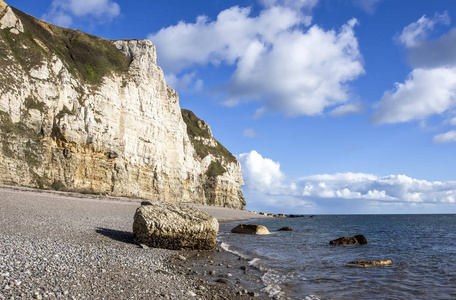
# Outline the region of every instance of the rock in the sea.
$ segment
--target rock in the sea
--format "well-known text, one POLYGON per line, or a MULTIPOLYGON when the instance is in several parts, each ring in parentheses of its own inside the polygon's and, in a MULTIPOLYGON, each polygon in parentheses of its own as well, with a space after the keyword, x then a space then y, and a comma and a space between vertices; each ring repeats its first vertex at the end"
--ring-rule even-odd
POLYGON ((329 244, 336 245, 346 246, 349 245, 364 245, 368 243, 366 237, 365 239, 364 235, 357 235, 353 237, 342 237, 335 240, 330 241, 329 244))
POLYGON ((392 261, 391 259, 388 259, 384 260, 359 260, 348 263, 360 267, 364 267, 383 266, 387 266, 392 265, 392 261))
POLYGON ((234 233, 246 234, 261 235, 266 235, 270 234, 269 230, 265 226, 261 225, 247 224, 239 224, 239 225, 232 229, 231 232, 234 233))
POLYGON ((290 227, 283 227, 279 229, 277 230, 279 231, 292 231, 294 230, 290 227))
POLYGON ((136 211, 134 218, 133 229, 133 234, 138 242, 146 245, 150 247, 171 249, 175 250, 188 249, 208 250, 214 248, 219 225, 217 220, 208 214, 194 207, 185 205, 180 205, 169 203, 158 202, 156 203, 148 203, 139 207, 136 211))

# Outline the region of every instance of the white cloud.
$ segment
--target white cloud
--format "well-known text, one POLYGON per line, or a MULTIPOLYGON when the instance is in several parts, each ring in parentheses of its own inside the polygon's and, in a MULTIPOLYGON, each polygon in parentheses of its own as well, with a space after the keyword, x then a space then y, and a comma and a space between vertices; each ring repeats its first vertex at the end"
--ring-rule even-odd
POLYGON ((331 116, 339 117, 344 116, 351 114, 358 114, 364 112, 364 108, 362 104, 360 103, 347 103, 333 109, 330 113, 331 116))
POLYGON ((449 122, 451 125, 456 126, 456 117, 454 117, 450 119, 449 122))
POLYGON ((280 163, 274 161, 268 158, 263 158, 260 154, 255 151, 251 151, 250 153, 239 154, 239 160, 242 165, 242 172, 244 180, 248 189, 255 191, 258 191, 266 193, 274 193, 282 187, 282 182, 284 178, 284 175, 280 169, 280 163))
POLYGON ((53 0, 53 1, 49 10, 43 17, 44 19, 61 26, 67 27, 71 25, 74 17, 90 17, 99 22, 104 22, 112 20, 115 17, 119 16, 120 12, 120 7, 117 3, 110 0, 53 0))
POLYGON ((252 138, 257 136, 257 132, 253 129, 247 129, 245 130, 244 131, 244 137, 252 138))
POLYGON ((359 7, 368 13, 373 14, 375 11, 377 4, 382 0, 353 0, 353 3, 354 5, 359 7))
MULTIPOLYGON (((211 21, 205 16, 199 16, 194 24, 181 22, 174 26, 164 28, 148 37, 157 47, 159 62, 166 72, 177 74, 189 68, 210 64, 217 66, 221 63, 234 66, 235 70, 227 84, 220 91, 229 99, 226 103, 233 105, 246 100, 257 100, 262 102, 264 111, 269 110, 278 111, 289 116, 310 115, 321 114, 325 108, 346 103, 349 99, 347 83, 355 79, 364 72, 362 60, 358 47, 358 42, 353 29, 357 22, 353 18, 338 31, 332 30, 326 31, 315 25, 305 31, 302 26, 309 25, 310 19, 299 10, 289 6, 294 1, 265 1, 268 6, 257 16, 250 16, 251 12, 249 8, 232 7, 219 13, 217 20, 211 21)), ((301 1, 297 4, 312 6, 317 1, 301 1)))
POLYGON ((259 0, 258 2, 264 6, 264 7, 269 8, 275 6, 284 6, 289 7, 300 10, 301 9, 305 9, 309 10, 313 8, 318 4, 319 0, 259 0))
MULTIPOLYGON (((415 179, 405 175, 392 175, 381 177, 372 174, 360 173, 348 173, 325 174, 302 177, 292 183, 285 183, 285 176, 280 170, 280 164, 262 156, 255 151, 240 155, 241 166, 246 185, 244 189, 248 195, 254 195, 254 204, 259 207, 269 207, 276 209, 280 203, 298 207, 303 206, 311 207, 322 206, 336 203, 346 211, 346 206, 353 205, 353 201, 358 201, 357 205, 371 206, 388 205, 394 210, 396 206, 420 208, 436 208, 436 205, 441 205, 447 203, 454 203, 456 196, 456 181, 440 182, 415 179), (261 199, 269 199, 267 204, 261 203, 261 199)), ((452 211, 456 211, 455 206, 452 211)))
POLYGON ((197 76, 196 72, 191 72, 193 73, 188 73, 184 74, 179 77, 178 77, 174 74, 168 74, 164 77, 168 85, 172 87, 172 88, 181 92, 184 91, 199 91, 203 88, 204 84, 204 83, 201 79, 197 78, 197 76))
POLYGON ((442 14, 436 14, 431 20, 424 15, 417 21, 406 26, 398 37, 398 41, 405 45, 405 46, 409 48, 417 46, 428 37, 429 34, 433 29, 436 24, 443 24, 448 25, 451 20, 446 12, 442 14))
POLYGON ((378 124, 404 122, 415 120, 421 120, 436 114, 441 114, 456 106, 456 68, 436 68, 432 69, 414 69, 404 83, 396 83, 396 88, 392 91, 385 92, 380 102, 376 104, 377 111, 374 114, 372 120, 378 124))
POLYGON ((434 143, 441 143, 456 142, 456 130, 451 130, 451 131, 444 133, 436 135, 433 140, 434 143))

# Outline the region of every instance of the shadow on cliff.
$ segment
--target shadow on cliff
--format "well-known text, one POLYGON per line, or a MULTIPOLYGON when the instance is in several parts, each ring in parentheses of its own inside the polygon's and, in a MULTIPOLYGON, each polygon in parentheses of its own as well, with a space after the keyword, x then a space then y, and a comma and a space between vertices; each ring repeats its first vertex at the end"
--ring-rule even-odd
POLYGON ((118 241, 130 244, 137 245, 134 240, 133 234, 132 232, 115 230, 111 229, 103 228, 99 228, 99 227, 95 230, 97 233, 112 239, 118 241))

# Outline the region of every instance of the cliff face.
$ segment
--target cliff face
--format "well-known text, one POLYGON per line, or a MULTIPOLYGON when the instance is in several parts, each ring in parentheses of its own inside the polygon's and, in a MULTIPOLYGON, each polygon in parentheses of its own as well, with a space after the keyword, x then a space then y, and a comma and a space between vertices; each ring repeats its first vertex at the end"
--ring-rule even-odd
POLYGON ((149 40, 129 40, 111 41, 45 23, 8 6, 0 0, 0 184, 16 185, 145 198, 154 200, 198 203, 244 209, 245 203, 240 187, 243 183, 239 162, 213 137, 209 126, 189 111, 181 110, 177 93, 166 84, 162 70, 157 66, 155 48, 149 40))

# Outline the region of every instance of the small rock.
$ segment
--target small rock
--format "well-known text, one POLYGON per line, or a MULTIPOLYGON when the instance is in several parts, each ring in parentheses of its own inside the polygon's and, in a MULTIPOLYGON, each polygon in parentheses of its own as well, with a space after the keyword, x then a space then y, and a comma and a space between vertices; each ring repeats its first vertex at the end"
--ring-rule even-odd
POLYGON ((254 292, 248 292, 248 295, 252 297, 257 297, 260 295, 254 292))
POLYGON ((233 284, 230 280, 223 278, 219 278, 214 281, 216 282, 230 285, 233 284))
POLYGON ((357 235, 353 237, 342 237, 335 240, 330 241, 329 244, 336 245, 346 246, 349 245, 363 245, 368 244, 367 239, 363 236, 365 235, 357 235))
POLYGON ((279 229, 277 230, 279 231, 292 231, 294 230, 290 227, 283 227, 279 229))
POLYGON ((214 270, 210 270, 209 273, 209 275, 214 276, 215 276, 215 271, 214 270))
POLYGON ((198 290, 203 291, 207 291, 207 288, 201 285, 199 287, 198 285, 198 290))
POLYGON ((144 244, 139 244, 140 248, 146 249, 150 248, 146 245, 144 244))
POLYGON ((261 225, 247 224, 239 224, 239 225, 232 229, 231 232, 234 233, 246 234, 261 235, 266 235, 270 234, 269 230, 265 226, 261 225))
POLYGON ((186 261, 187 260, 184 256, 180 255, 178 255, 178 259, 182 261, 186 261))
POLYGON ((188 293, 187 294, 192 297, 196 297, 198 295, 192 291, 188 291, 188 293))
POLYGON ((384 260, 374 260, 376 261, 370 260, 359 260, 348 263, 351 264, 361 267, 368 267, 381 266, 385 266, 392 265, 392 261, 391 259, 388 259, 384 260))

